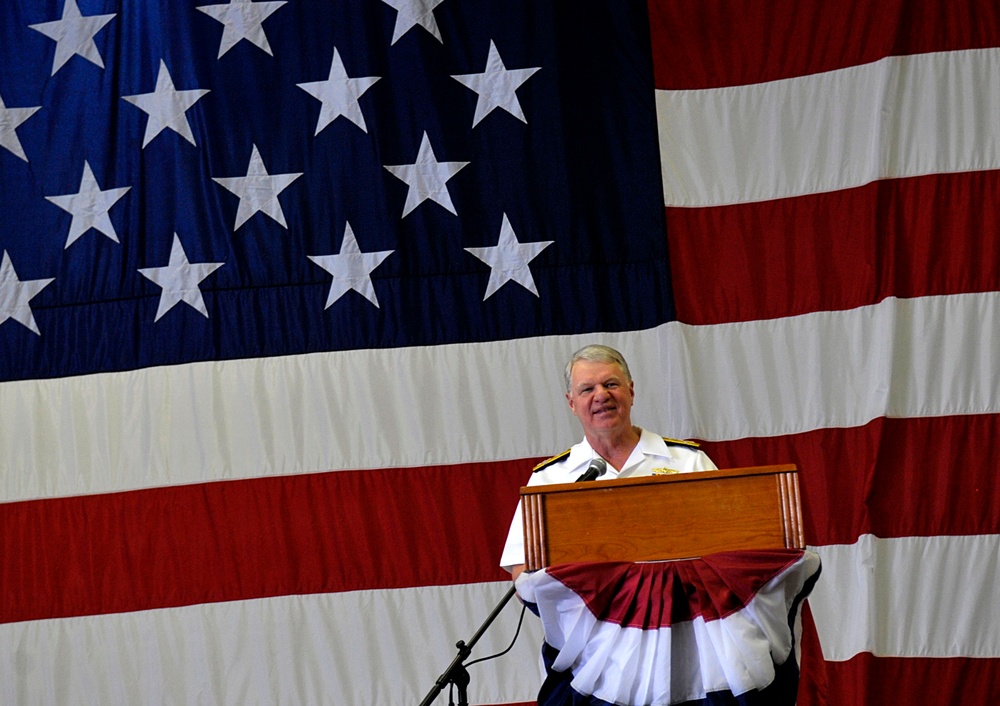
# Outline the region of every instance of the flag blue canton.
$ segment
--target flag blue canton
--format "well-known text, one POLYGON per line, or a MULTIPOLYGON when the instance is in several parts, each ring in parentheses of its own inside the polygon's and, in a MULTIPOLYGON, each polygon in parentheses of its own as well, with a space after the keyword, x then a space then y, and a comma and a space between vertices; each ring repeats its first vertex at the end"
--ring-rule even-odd
POLYGON ((3 4, 0 94, 8 116, 0 145, 0 245, 12 268, 0 285, 0 380, 43 378, 191 362, 363 348, 445 344, 550 335, 650 328, 673 318, 645 4, 609 2, 582 13, 548 3, 444 1, 406 28, 404 3, 374 1, 257 3, 257 29, 240 37, 224 20, 229 6, 152 0, 117 2, 60 1, 3 4), (521 82, 492 107, 463 77, 486 73, 495 62, 521 82), (91 23, 75 49, 47 28, 59 20, 91 23), (436 165, 450 164, 454 173, 425 182, 433 168, 418 165, 427 143, 436 165), (533 251, 496 250, 505 218, 518 243, 533 251), (333 81, 337 59, 348 81, 322 99, 320 82, 333 81), (409 165, 421 173, 407 181, 391 168, 409 165), (471 251, 498 252, 492 265, 471 251), (30 294, 16 283, 40 282, 30 294))

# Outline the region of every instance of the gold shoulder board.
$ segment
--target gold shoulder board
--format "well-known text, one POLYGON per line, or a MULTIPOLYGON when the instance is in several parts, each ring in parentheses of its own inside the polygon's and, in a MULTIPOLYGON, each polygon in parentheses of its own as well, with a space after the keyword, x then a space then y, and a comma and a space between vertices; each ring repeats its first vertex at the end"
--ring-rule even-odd
POLYGON ((569 449, 540 463, 533 468, 533 472, 537 472, 544 469, 553 464, 565 458, 572 451, 569 449))
POLYGON ((664 437, 662 437, 665 443, 669 445, 679 445, 686 446, 694 448, 700 448, 700 444, 696 442, 688 440, 681 440, 664 437))

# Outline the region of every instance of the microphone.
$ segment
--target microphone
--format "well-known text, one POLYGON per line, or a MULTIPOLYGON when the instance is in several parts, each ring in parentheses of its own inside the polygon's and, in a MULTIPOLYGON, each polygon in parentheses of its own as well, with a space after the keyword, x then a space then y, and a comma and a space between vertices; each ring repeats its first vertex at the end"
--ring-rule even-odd
POLYGON ((583 482, 595 480, 595 479, 604 474, 607 468, 607 462, 602 458, 598 457, 598 458, 593 459, 587 470, 574 482, 583 482))

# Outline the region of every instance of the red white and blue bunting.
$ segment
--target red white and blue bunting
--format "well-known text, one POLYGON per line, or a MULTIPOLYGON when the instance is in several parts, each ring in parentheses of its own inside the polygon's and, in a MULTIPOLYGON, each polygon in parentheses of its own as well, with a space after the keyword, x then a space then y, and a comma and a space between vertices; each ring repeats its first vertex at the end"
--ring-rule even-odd
POLYGON ((561 565, 518 577, 518 596, 538 610, 545 636, 543 654, 547 675, 539 696, 538 704, 637 705, 794 703, 798 680, 794 624, 802 600, 809 594, 821 571, 818 555, 800 549, 722 553, 691 560, 649 563, 617 562, 561 565))

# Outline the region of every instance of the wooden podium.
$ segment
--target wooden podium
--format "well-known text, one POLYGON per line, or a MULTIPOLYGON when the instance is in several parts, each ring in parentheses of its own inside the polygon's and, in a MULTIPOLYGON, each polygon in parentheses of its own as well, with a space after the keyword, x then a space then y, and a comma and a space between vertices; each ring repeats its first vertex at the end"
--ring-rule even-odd
POLYGON ((648 561, 694 558, 722 551, 783 548, 805 549, 797 472, 795 465, 768 466, 521 488, 527 570, 533 571, 556 564, 576 562, 619 561, 648 561))

